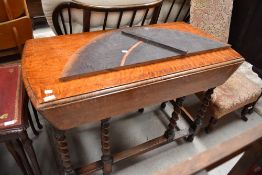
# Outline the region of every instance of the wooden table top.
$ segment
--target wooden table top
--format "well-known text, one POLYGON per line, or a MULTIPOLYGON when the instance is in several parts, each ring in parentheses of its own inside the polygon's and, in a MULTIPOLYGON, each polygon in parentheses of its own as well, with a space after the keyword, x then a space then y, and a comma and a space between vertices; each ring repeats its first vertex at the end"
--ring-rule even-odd
MULTIPOLYGON (((43 99, 49 95, 45 94, 45 90, 52 90, 55 97, 56 98, 49 101, 57 100, 88 93, 95 94, 91 92, 96 92, 97 95, 99 91, 115 87, 161 76, 192 69, 242 58, 239 54, 232 49, 226 49, 219 51, 214 51, 210 53, 201 54, 196 56, 185 57, 184 59, 173 59, 159 63, 126 69, 92 76, 64 82, 58 80, 60 77, 65 65, 72 54, 73 54, 80 48, 87 43, 91 41, 101 34, 105 33, 103 30, 98 32, 95 32, 54 37, 30 40, 26 43, 23 54, 22 59, 23 78, 27 89, 31 92, 30 96, 33 100, 34 104, 41 104, 47 102, 43 99)), ((168 23, 166 24, 162 24, 154 25, 154 27, 173 29, 189 32, 210 38, 212 37, 186 23, 168 23)))
MULTIPOLYGON (((148 105, 161 102, 161 100, 169 100, 176 97, 187 95, 220 85, 227 79, 244 60, 237 52, 230 48, 214 51, 193 56, 187 56, 182 59, 171 58, 163 61, 146 65, 131 67, 126 69, 103 73, 68 81, 59 81, 65 65, 73 54, 84 45, 90 42, 107 31, 100 31, 94 32, 30 40, 26 42, 22 58, 22 71, 24 83, 31 101, 38 111, 44 115, 52 124, 61 129, 68 129, 79 125, 86 122, 97 121, 104 118, 121 114, 148 105), (146 93, 148 95, 142 101, 140 96, 145 96, 146 93), (182 77, 186 75, 186 80, 182 77), (195 80, 197 83, 191 82, 195 80)), ((172 29, 188 32, 205 37, 214 39, 213 37, 195 28, 188 24, 187 23, 171 23, 152 25, 154 27, 172 29)))

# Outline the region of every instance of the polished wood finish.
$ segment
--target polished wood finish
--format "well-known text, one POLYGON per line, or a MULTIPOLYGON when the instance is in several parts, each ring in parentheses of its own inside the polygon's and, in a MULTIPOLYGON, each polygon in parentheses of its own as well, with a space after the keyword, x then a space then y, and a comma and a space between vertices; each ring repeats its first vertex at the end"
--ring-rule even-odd
POLYGON ((1 23, 0 24, 1 41, 0 46, 0 51, 11 48, 18 47, 18 48, 21 54, 22 52, 22 47, 26 40, 31 39, 32 37, 32 31, 31 22, 29 18, 27 17, 23 17, 21 18, 10 21, 1 23))
POLYGON ((156 175, 164 175, 177 174, 178 171, 180 175, 185 175, 194 174, 201 171, 205 169, 210 170, 219 165, 227 161, 246 150, 249 148, 251 144, 256 143, 254 144, 259 143, 262 137, 262 124, 260 124, 255 127, 256 128, 252 128, 245 132, 228 140, 209 149, 192 157, 190 157, 183 161, 175 165, 173 165, 168 168, 167 169, 160 172, 156 173, 156 175))
MULTIPOLYGON (((226 49, 198 55, 186 57, 182 59, 172 59, 159 63, 136 67, 124 70, 115 71, 65 82, 58 81, 65 65, 68 60, 82 45, 92 41, 105 32, 99 32, 95 32, 41 39, 37 39, 28 41, 25 47, 22 62, 24 83, 34 106, 50 122, 59 129, 66 130, 87 122, 92 122, 138 109, 144 106, 163 102, 175 98, 187 95, 221 85, 237 68, 244 60, 239 54, 232 49, 226 49), (45 90, 52 90, 55 97, 56 98, 45 102, 44 99, 46 97, 45 90), (147 98, 141 98, 145 92, 152 92, 147 94, 147 98), (99 106, 103 106, 104 110, 101 111, 99 106), (109 101, 115 105, 108 105, 109 101), (44 66, 38 67, 44 63, 44 66)), ((214 38, 187 24, 183 23, 168 23, 164 24, 153 25, 153 27, 173 29, 194 33, 204 37, 214 38)))
POLYGON ((25 2, 25 0, 1 0, 0 3, 0 23, 15 19, 20 18, 18 17, 25 16, 27 14, 28 14, 27 8, 25 2))
POLYGON ((17 54, 22 54, 23 44, 24 46, 25 41, 32 38, 33 37, 32 32, 32 28, 30 19, 25 0, 21 0, 13 1, 15 0, 7 1, 9 0, 4 0, 0 2, 0 32, 1 36, 0 49, 0 57, 17 54))
MULTIPOLYGON (((64 82, 58 80, 66 63, 73 54, 86 43, 93 41, 107 31, 100 31, 73 35, 31 40, 26 43, 22 62, 24 83, 34 106, 54 127, 57 146, 63 166, 65 174, 87 174, 103 168, 105 174, 109 174, 112 170, 112 163, 134 156, 141 154, 178 139, 189 137, 191 141, 198 132, 212 93, 214 87, 218 86, 224 83, 228 78, 239 66, 245 60, 236 52, 230 48, 226 48, 219 50, 192 56, 185 56, 180 59, 173 58, 152 64, 138 66, 122 70, 112 71, 78 79, 64 82), (110 149, 109 130, 109 124, 108 117, 112 117, 142 108, 143 107, 169 100, 176 98, 174 115, 170 122, 168 130, 165 135, 159 137, 125 151, 111 155, 110 149), (98 121, 102 121, 101 126, 102 160, 90 164, 75 170, 72 167, 68 148, 64 131, 83 124, 98 121), (197 116, 197 119, 194 124, 190 129, 182 130, 176 127, 176 120, 182 108, 183 96, 207 90, 204 102, 197 116), (175 128, 175 135, 172 134, 175 128)), ((170 23, 151 26, 161 28, 174 29, 192 33, 209 38, 213 38, 185 23, 170 23)))

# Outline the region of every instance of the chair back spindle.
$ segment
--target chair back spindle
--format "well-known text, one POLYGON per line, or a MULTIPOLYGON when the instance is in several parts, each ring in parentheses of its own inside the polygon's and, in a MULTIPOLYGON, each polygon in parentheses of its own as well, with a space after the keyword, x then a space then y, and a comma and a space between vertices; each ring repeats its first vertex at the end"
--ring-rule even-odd
POLYGON ((165 11, 165 10, 167 11, 166 16, 164 13, 163 22, 165 23, 169 21, 175 21, 173 22, 180 21, 189 22, 190 3, 190 0, 166 0, 166 4, 168 4, 167 2, 171 3, 164 9, 161 10, 165 11))
POLYGON ((125 6, 107 7, 86 5, 73 2, 64 2, 57 6, 53 12, 52 17, 53 22, 55 30, 58 35, 69 34, 73 33, 73 27, 72 21, 73 23, 72 14, 73 10, 77 9, 83 11, 83 25, 82 32, 89 32, 92 27, 91 22, 91 18, 94 13, 104 13, 104 17, 103 22, 101 26, 103 31, 109 28, 113 28, 108 26, 109 21, 112 14, 115 15, 117 14, 117 18, 115 26, 117 29, 123 26, 127 27, 131 27, 135 25, 139 24, 143 26, 148 19, 149 24, 153 24, 157 23, 157 21, 160 10, 162 4, 162 0, 156 0, 155 2, 141 5, 125 6), (127 24, 121 25, 125 14, 127 14, 125 18, 129 15, 131 16, 130 20, 127 24), (139 18, 139 22, 135 19, 139 18))

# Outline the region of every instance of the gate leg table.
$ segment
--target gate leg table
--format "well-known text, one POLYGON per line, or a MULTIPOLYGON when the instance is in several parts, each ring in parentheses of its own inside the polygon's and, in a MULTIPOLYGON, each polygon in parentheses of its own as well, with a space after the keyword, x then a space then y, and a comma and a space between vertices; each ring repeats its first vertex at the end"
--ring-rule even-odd
MULTIPOLYGON (((229 47, 203 52, 196 54, 183 55, 182 57, 171 57, 153 62, 104 71, 68 79, 70 80, 61 79, 65 72, 64 67, 70 70, 70 62, 75 59, 74 54, 82 52, 81 48, 86 44, 99 43, 104 44, 98 39, 111 33, 111 31, 100 31, 80 34, 29 40, 25 46, 22 60, 23 78, 26 89, 34 106, 53 127, 55 131, 55 137, 58 152, 61 158, 62 165, 64 170, 63 174, 71 175, 76 174, 89 174, 95 171, 102 169, 104 174, 110 174, 112 171, 112 165, 115 163, 130 157, 139 155, 181 138, 185 138, 189 141, 193 141, 194 137, 198 132, 201 126, 203 118, 209 104, 211 95, 214 88, 224 83, 230 76, 240 65, 244 60, 238 53, 229 47), (161 136, 119 153, 112 153, 110 146, 110 118, 155 104, 169 101, 172 99, 177 99, 171 102, 174 108, 167 130, 161 136), (101 148, 102 152, 101 159, 95 162, 76 168, 72 164, 70 159, 69 150, 66 140, 65 132, 80 125, 94 122, 101 122, 101 148), (205 98, 195 120, 190 128, 181 130, 178 128, 176 122, 180 113, 183 102, 185 96, 206 90, 205 98)), ((167 24, 159 24, 150 26, 150 28, 174 30, 190 33, 217 41, 215 38, 185 23, 169 23, 167 24)), ((122 51, 124 55, 127 51, 131 58, 132 53, 136 51, 136 47, 143 47, 146 40, 143 40, 133 46, 126 51, 122 51)), ((160 106, 165 107, 164 103, 160 106)))

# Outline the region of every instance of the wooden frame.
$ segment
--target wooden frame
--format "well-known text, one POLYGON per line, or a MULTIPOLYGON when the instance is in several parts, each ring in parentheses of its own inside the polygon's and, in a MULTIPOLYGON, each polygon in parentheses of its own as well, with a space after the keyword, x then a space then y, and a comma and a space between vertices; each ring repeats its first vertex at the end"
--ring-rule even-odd
POLYGON ((2 34, 1 39, 3 38, 2 44, 0 44, 0 57, 5 56, 11 55, 18 54, 22 55, 23 46, 26 40, 33 38, 33 35, 31 23, 30 19, 29 14, 25 0, 19 0, 18 2, 16 1, 2 1, 4 9, 1 10, 5 11, 7 17, 6 21, 2 21, 0 24, 0 33, 2 34), (23 4, 23 7, 21 7, 21 4, 23 4))
MULTIPOLYGON (((181 13, 184 8, 187 1, 192 1, 190 0, 183 0, 183 1, 173 21, 176 22, 177 22, 179 17, 180 17, 181 13)), ((166 23, 170 17, 170 15, 173 9, 174 5, 177 1, 178 0, 172 0, 172 3, 164 20, 164 23, 166 23)), ((189 7, 186 13, 183 17, 183 21, 185 22, 189 22, 190 14, 190 9, 189 7)))
MULTIPOLYGON (((99 31, 74 35, 32 40, 27 42, 25 51, 23 57, 23 76, 26 88, 34 106, 51 124, 54 128, 55 140, 61 163, 63 169, 62 173, 69 174, 87 174, 103 168, 105 174, 109 174, 111 171, 112 164, 127 158, 141 154, 180 138, 187 138, 188 141, 192 141, 201 127, 203 118, 210 101, 210 97, 213 91, 213 88, 224 83, 228 78, 239 66, 245 60, 231 48, 227 48, 198 55, 183 57, 183 59, 170 59, 165 61, 147 65, 142 65, 127 69, 98 74, 92 77, 85 77, 71 81, 61 82, 59 78, 64 67, 70 56, 85 43, 92 41, 108 31, 99 31), (174 111, 167 131, 159 137, 119 153, 112 154, 110 150, 109 129, 110 124, 109 117, 115 117, 131 111, 134 111, 143 107, 167 101, 174 98, 178 99, 174 103, 174 111), (102 159, 75 169, 71 163, 69 151, 66 140, 65 132, 70 129, 86 123, 98 122, 101 121, 102 159), (204 103, 197 115, 197 120, 191 125, 190 129, 180 130, 176 125, 176 121, 182 107, 183 97, 198 92, 205 91, 209 89, 206 94, 204 103), (40 70, 38 67, 45 60, 45 69, 40 70), (44 94, 47 89, 52 90, 52 94, 44 94), (46 100, 47 95, 55 98, 46 100), (51 50, 47 54, 46 50, 51 50)), ((211 38, 213 38, 185 23, 169 23, 165 24, 151 25, 154 27, 174 29, 192 33, 211 38)))
POLYGON ((103 28, 104 31, 106 28, 107 23, 108 15, 111 12, 118 12, 119 16, 116 29, 117 27, 117 30, 120 26, 122 18, 124 12, 131 11, 133 12, 129 27, 133 27, 132 26, 138 10, 145 10, 145 12, 141 25, 143 26, 147 17, 149 11, 152 7, 154 10, 153 15, 151 19, 150 24, 154 24, 157 23, 158 15, 162 4, 162 0, 157 0, 156 2, 142 5, 122 6, 111 7, 103 6, 98 6, 86 5, 73 2, 68 2, 62 3, 57 6, 53 12, 52 18, 53 24, 57 34, 59 35, 66 34, 72 34, 72 27, 73 29, 71 18, 71 9, 82 9, 83 11, 83 32, 89 32, 90 30, 90 26, 91 12, 104 12, 105 14, 103 28), (69 21, 69 33, 67 30, 63 15, 62 12, 66 9, 67 9, 69 21), (60 27, 59 21, 59 17, 60 17, 62 25, 62 27, 60 27), (63 30, 62 32, 62 28, 63 26, 63 30))
MULTIPOLYGON (((39 175, 41 174, 39 166, 32 144, 32 142, 28 136, 26 129, 28 128, 28 121, 34 133, 37 135, 39 133, 35 129, 30 113, 28 106, 28 97, 26 91, 22 82, 21 78, 18 78, 17 83, 16 102, 15 107, 17 119, 19 121, 17 125, 5 127, 1 127, 0 132, 0 141, 5 143, 9 151, 12 155, 23 172, 24 174, 33 175, 39 175)), ((20 66, 18 65, 14 65, 1 65, 0 68, 5 67, 20 66)), ((19 68, 18 76, 21 77, 21 69, 19 68)), ((37 114, 35 113, 36 121, 39 122, 37 114)), ((38 123, 39 127, 42 124, 38 123)))
MULTIPOLYGON (((109 138, 110 131, 109 129, 110 125, 109 118, 101 120, 101 145, 102 155, 101 160, 85 165, 74 170, 70 160, 69 151, 66 140, 65 132, 57 129, 53 128, 57 145, 62 163, 64 172, 65 174, 72 175, 77 174, 86 175, 102 169, 103 170, 103 174, 107 175, 111 173, 113 164, 128 158, 140 155, 147 152, 157 148, 163 145, 170 143, 179 139, 183 138, 189 141, 193 141, 194 136, 196 135, 198 131, 197 128, 201 127, 201 123, 199 123, 197 119, 195 125, 196 128, 191 128, 182 130, 177 126, 176 122, 181 112, 181 108, 184 98, 182 97, 173 102, 174 110, 170 119, 169 124, 167 129, 162 136, 158 137, 136 146, 124 151, 118 153, 112 154, 110 144, 110 136, 109 138)), ((200 111, 197 115, 199 118, 203 118, 205 109, 207 106, 205 105, 211 97, 212 89, 209 89, 205 95, 207 101, 205 101, 200 111)))

